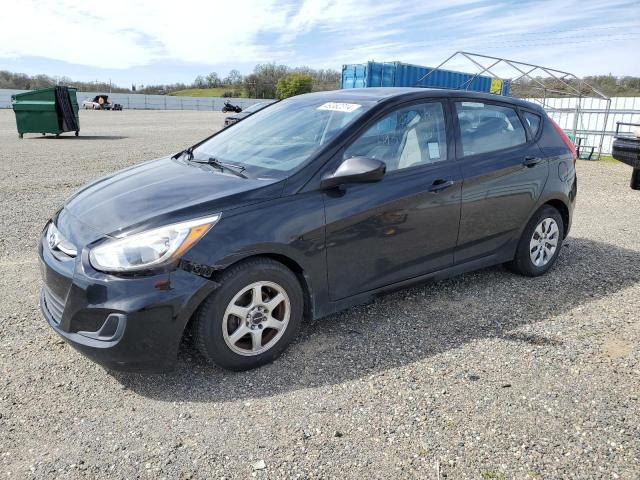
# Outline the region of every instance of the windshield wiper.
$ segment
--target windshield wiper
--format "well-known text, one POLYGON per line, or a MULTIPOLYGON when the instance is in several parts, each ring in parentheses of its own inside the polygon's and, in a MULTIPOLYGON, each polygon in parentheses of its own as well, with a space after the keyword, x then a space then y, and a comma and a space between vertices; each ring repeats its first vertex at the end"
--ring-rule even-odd
MULTIPOLYGON (((243 172, 245 169, 245 167, 227 163, 220 161, 213 157, 210 157, 206 160, 191 160, 195 163, 200 163, 212 165, 222 171, 227 170, 237 176, 241 178, 247 179, 248 178, 243 172)), ((191 159, 194 157, 191 153, 191 159)))
POLYGON ((187 160, 192 160, 193 158, 193 147, 190 147, 186 149, 179 152, 172 156, 173 159, 176 159, 185 154, 187 155, 187 160))

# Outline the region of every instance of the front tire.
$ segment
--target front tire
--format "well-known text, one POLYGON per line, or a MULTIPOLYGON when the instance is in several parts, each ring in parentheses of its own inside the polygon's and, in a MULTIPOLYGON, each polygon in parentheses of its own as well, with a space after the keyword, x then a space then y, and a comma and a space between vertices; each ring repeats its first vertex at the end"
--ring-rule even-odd
POLYGON ((549 205, 543 205, 533 216, 527 225, 522 235, 517 248, 515 258, 507 264, 508 268, 514 272, 525 276, 534 277, 542 275, 551 269, 557 258, 563 242, 565 227, 561 214, 557 209, 549 205))
POLYGON ((206 299, 198 311, 194 328, 195 344, 205 358, 223 368, 239 371, 255 368, 273 361, 281 354, 296 336, 301 326, 304 309, 303 290, 295 274, 279 262, 266 258, 246 261, 231 267, 223 273, 220 279, 221 286, 206 299))

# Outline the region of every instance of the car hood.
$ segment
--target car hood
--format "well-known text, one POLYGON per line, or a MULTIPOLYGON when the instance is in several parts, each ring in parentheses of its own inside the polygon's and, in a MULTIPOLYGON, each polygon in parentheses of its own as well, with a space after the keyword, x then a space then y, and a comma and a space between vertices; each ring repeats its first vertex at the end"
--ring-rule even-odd
POLYGON ((229 209, 274 198, 281 194, 283 182, 272 179, 245 179, 219 170, 209 165, 179 160, 168 157, 135 166, 100 179, 82 188, 66 201, 63 209, 81 222, 102 234, 115 235, 127 231, 135 231, 217 213, 229 209))

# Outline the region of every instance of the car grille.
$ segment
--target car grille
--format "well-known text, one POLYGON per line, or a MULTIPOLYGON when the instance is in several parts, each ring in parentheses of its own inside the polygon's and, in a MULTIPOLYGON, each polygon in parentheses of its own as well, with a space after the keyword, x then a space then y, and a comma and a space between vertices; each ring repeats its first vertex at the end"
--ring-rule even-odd
POLYGON ((45 307, 52 317, 55 323, 59 324, 65 307, 65 302, 60 298, 53 293, 49 288, 45 286, 43 290, 45 295, 43 295, 45 307))

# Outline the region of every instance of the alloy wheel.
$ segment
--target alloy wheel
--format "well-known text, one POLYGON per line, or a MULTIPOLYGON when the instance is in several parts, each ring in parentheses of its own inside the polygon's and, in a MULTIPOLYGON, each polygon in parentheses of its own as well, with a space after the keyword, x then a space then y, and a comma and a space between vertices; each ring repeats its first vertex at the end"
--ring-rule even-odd
POLYGON ((283 287, 274 282, 260 281, 248 285, 239 291, 229 303, 225 311, 222 326, 225 343, 235 353, 245 356, 253 356, 261 354, 273 347, 280 339, 286 330, 291 314, 291 306, 289 298, 283 287))
POLYGON ((530 243, 530 258, 533 264, 538 267, 543 267, 552 259, 557 249, 559 238, 559 229, 556 221, 552 218, 545 218, 535 227, 530 243))

